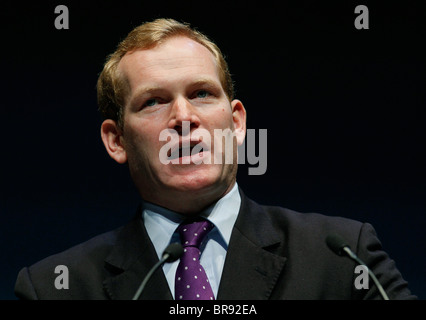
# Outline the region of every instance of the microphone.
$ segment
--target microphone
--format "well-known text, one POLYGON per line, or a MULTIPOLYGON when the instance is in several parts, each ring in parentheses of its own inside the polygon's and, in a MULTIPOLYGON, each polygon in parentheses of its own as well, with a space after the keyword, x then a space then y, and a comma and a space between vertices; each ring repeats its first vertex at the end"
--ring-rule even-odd
POLYGON ((169 263, 177 260, 182 256, 183 252, 183 248, 181 244, 177 243, 173 243, 166 247, 166 248, 163 252, 161 260, 158 261, 151 269, 145 277, 132 299, 133 300, 138 300, 144 289, 147 283, 155 271, 162 265, 167 262, 169 263))
POLYGON ((358 257, 350 248, 346 241, 337 234, 331 234, 326 237, 326 243, 329 248, 336 254, 340 256, 347 256, 361 265, 365 266, 370 276, 374 282, 384 300, 389 300, 387 295, 382 286, 374 274, 362 260, 358 258, 358 257))

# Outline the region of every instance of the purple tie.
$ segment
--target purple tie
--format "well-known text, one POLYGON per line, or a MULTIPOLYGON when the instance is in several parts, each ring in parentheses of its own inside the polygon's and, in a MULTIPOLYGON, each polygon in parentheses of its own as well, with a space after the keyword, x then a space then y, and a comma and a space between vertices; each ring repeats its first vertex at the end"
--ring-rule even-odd
POLYGON ((206 220, 183 223, 177 229, 179 233, 184 252, 177 268, 175 279, 175 300, 214 300, 214 295, 208 279, 204 269, 200 263, 199 259, 201 254, 199 247, 205 237, 215 225, 206 220))

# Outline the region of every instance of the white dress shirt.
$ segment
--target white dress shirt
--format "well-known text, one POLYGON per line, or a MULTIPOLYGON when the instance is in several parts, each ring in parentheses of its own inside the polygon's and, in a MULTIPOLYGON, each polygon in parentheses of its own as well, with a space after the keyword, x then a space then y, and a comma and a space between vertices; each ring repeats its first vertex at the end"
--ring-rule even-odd
MULTIPOLYGON (((206 237, 203 242, 200 249, 201 253, 200 261, 209 279, 215 297, 217 297, 218 290, 223 268, 228 247, 233 227, 237 218, 241 203, 241 199, 236 182, 233 189, 222 198, 201 213, 199 214, 214 224, 214 227, 206 237)), ((180 242, 179 234, 175 231, 179 225, 186 217, 169 210, 150 203, 144 203, 142 210, 142 217, 148 234, 154 246, 160 260, 164 250, 170 243, 180 242)), ((163 270, 173 297, 174 297, 175 275, 179 260, 172 263, 167 263, 163 265, 163 270)))

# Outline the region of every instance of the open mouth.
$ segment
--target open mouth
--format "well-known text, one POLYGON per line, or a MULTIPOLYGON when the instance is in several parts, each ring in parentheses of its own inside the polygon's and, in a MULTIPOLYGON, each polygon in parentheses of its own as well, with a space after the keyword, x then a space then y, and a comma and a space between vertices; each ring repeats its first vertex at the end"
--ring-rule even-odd
POLYGON ((204 152, 209 150, 206 145, 199 141, 192 141, 187 145, 183 145, 186 143, 180 143, 173 148, 169 149, 167 154, 168 160, 181 159, 179 158, 191 157, 195 156, 202 157, 204 152))

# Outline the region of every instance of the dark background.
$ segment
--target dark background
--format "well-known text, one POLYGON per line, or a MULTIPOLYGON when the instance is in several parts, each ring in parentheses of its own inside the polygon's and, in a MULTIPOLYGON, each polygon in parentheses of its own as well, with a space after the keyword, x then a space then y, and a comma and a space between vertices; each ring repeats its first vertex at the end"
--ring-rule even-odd
POLYGON ((426 8, 421 2, 321 1, 311 2, 255 1, 245 2, 189 1, 59 1, 54 2, 12 3, 2 2, 0 13, 1 24, 0 175, 0 299, 14 299, 13 287, 20 268, 123 224, 134 215, 139 199, 126 167, 118 165, 107 155, 100 138, 101 118, 97 111, 95 84, 106 57, 134 26, 159 17, 169 17, 190 23, 211 37, 225 53, 236 83, 237 97, 242 100, 248 113, 248 128, 268 130, 268 170, 263 176, 248 176, 248 165, 241 165, 237 180, 246 194, 261 203, 278 205, 304 212, 319 212, 373 223, 385 249, 395 261, 412 291, 422 299, 426 299, 426 243, 425 239, 426 187, 426 129, 425 92, 426 50, 424 46, 426 33, 426 8), (361 3, 369 7, 370 30, 356 30, 354 8, 361 3), (56 30, 54 9, 59 4, 68 5, 70 30, 56 30))

